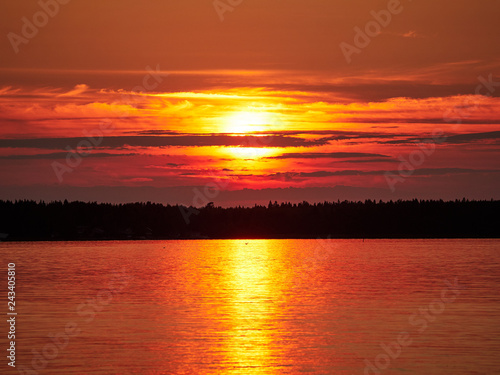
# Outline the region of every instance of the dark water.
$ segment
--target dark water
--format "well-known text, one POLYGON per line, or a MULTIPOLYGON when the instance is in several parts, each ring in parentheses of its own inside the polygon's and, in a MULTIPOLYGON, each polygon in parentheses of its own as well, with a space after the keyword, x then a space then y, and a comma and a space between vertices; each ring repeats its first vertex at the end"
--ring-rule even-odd
MULTIPOLYGON (((4 355, 0 367, 1 373, 52 374, 406 374, 500 374, 500 240, 316 240, 204 240, 184 241, 0 243, 0 257, 5 274, 1 289, 1 314, 7 313, 7 263, 16 263, 16 370, 10 370, 4 355)), ((1 339, 2 351, 6 353, 8 324, 4 323, 1 339)))

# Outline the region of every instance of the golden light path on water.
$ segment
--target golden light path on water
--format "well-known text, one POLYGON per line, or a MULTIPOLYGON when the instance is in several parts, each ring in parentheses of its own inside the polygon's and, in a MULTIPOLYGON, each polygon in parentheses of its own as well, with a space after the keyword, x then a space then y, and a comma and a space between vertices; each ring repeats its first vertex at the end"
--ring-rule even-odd
POLYGON ((229 362, 234 364, 236 374, 245 369, 254 373, 268 373, 267 367, 272 362, 271 357, 273 357, 269 324, 272 319, 273 297, 276 286, 271 281, 272 277, 268 261, 272 250, 268 241, 261 241, 257 244, 243 240, 236 240, 232 242, 231 262, 226 271, 225 280, 233 294, 230 298, 232 331, 226 342, 229 362))

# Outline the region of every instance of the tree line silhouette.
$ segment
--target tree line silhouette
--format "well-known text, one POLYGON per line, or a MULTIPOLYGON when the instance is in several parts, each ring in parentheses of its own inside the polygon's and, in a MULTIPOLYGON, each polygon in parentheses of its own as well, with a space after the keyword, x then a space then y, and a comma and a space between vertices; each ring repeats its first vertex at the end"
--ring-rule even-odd
POLYGON ((478 201, 460 200, 452 201, 414 200, 388 202, 367 200, 363 202, 338 201, 311 204, 306 202, 296 204, 271 202, 266 206, 238 207, 224 208, 215 206, 212 202, 201 208, 188 207, 180 205, 165 205, 148 202, 144 203, 116 204, 57 201, 48 203, 25 200, 14 201, 0 201, 0 240, 14 241, 61 240, 115 240, 138 239, 249 238, 461 238, 498 238, 500 233, 500 200, 478 201))

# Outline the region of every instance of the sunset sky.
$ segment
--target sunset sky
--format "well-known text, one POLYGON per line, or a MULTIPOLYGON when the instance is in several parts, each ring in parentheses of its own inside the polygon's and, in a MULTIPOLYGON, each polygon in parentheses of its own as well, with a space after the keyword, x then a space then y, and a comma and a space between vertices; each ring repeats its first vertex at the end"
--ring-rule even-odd
POLYGON ((239 1, 185 0, 77 0, 1 1, 0 23, 3 36, 0 45, 0 199, 58 199, 117 202, 148 201, 202 205, 210 201, 222 205, 263 203, 269 201, 315 201, 353 199, 443 198, 500 199, 500 1, 492 0, 347 1, 343 0, 249 0, 239 1))

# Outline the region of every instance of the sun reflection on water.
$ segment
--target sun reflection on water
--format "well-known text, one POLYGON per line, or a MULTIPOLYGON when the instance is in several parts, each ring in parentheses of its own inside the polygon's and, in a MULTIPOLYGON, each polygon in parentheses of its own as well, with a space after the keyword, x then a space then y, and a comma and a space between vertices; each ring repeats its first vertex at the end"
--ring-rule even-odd
POLYGON ((277 285, 273 281, 273 272, 270 265, 270 259, 273 253, 269 241, 264 240, 260 241, 236 240, 231 242, 232 248, 232 260, 227 269, 226 281, 233 292, 229 301, 231 313, 232 330, 227 340, 228 361, 234 366, 234 373, 269 373, 269 367, 278 353, 273 353, 272 321, 276 307, 274 299, 277 285))

